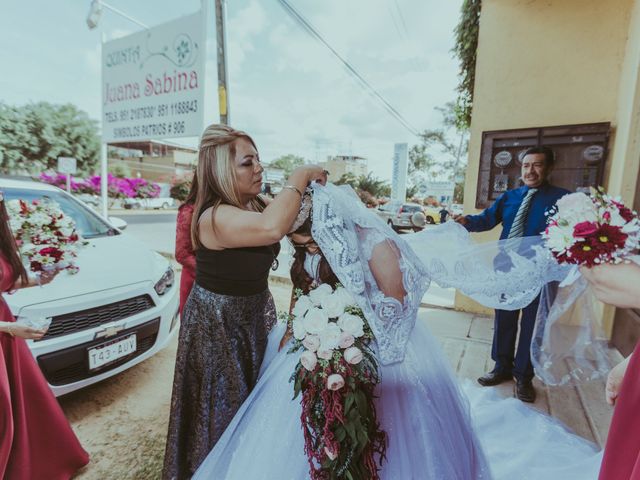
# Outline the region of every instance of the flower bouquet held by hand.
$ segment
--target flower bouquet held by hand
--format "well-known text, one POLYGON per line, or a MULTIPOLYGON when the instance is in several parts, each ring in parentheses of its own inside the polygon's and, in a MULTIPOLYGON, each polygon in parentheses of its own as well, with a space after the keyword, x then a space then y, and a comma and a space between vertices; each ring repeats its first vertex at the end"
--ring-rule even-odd
POLYGON ((78 252, 78 248, 85 243, 76 230, 74 221, 62 211, 56 203, 48 201, 39 201, 35 200, 30 203, 20 200, 11 200, 6 204, 9 217, 9 222, 24 262, 30 271, 38 275, 48 271, 59 270, 66 270, 72 273, 76 273, 78 269, 74 262, 78 252))
POLYGON ((316 480, 342 479, 363 480, 379 479, 378 468, 374 455, 378 455, 379 463, 383 461, 386 448, 386 435, 379 425, 374 404, 374 389, 380 380, 377 361, 370 347, 373 336, 361 310, 344 287, 337 285, 334 291, 329 284, 322 284, 305 296, 300 289, 295 291, 296 303, 289 318, 289 328, 293 331, 294 341, 289 353, 303 351, 291 379, 294 384, 294 398, 301 394, 302 412, 301 420, 305 439, 305 451, 309 460, 311 479, 316 480))
POLYGON ((610 197, 601 190, 594 189, 590 196, 580 192, 567 195, 559 199, 548 219, 548 225, 543 235, 546 244, 558 262, 590 267, 604 263, 620 263, 633 253, 638 248, 640 240, 640 223, 636 214, 624 205, 621 200, 610 197))
POLYGON ((609 353, 609 341, 602 324, 602 315, 596 298, 579 269, 596 267, 601 264, 627 262, 637 251, 640 241, 640 223, 636 214, 623 204, 621 200, 607 195, 600 189, 593 189, 590 196, 580 192, 563 196, 548 217, 548 226, 542 235, 544 243, 558 263, 573 266, 559 287, 551 283, 543 288, 537 314, 535 331, 531 351, 535 374, 547 385, 569 385, 606 378, 612 365, 609 353))

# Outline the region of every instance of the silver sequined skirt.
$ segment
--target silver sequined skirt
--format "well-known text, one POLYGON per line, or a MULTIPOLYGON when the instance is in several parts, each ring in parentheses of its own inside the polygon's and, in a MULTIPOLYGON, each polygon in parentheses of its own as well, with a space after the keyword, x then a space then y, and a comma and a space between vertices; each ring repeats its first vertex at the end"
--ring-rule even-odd
POLYGON ((268 333, 276 320, 275 304, 268 289, 259 294, 243 297, 216 294, 195 284, 187 301, 183 313, 176 361, 170 417, 163 472, 163 479, 183 479, 190 478, 218 440, 233 417, 256 383, 267 344, 268 333))

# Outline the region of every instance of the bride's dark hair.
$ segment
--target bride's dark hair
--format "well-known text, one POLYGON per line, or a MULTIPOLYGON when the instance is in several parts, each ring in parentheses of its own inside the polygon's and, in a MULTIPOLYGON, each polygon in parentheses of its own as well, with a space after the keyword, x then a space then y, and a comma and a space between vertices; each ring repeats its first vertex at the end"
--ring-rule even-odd
MULTIPOLYGON (((301 289, 305 294, 309 292, 313 279, 306 271, 304 267, 304 262, 307 252, 306 248, 302 247, 294 247, 294 260, 291 267, 290 272, 293 287, 301 289)), ((321 256, 318 269, 319 278, 321 283, 326 283, 334 287, 339 281, 319 248, 317 255, 321 256)), ((300 227, 292 233, 301 235, 312 236, 311 231, 311 227, 312 223, 310 215, 300 227)))

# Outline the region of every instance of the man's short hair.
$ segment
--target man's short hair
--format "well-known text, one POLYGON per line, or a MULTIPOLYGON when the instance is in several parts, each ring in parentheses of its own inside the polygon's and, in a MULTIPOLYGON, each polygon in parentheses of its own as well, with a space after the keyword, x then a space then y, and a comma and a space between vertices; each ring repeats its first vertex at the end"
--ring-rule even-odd
POLYGON ((523 154, 521 158, 524 159, 525 156, 531 154, 543 154, 545 158, 545 164, 547 168, 554 166, 555 160, 555 153, 551 148, 543 146, 538 146, 536 147, 532 147, 527 149, 523 154))

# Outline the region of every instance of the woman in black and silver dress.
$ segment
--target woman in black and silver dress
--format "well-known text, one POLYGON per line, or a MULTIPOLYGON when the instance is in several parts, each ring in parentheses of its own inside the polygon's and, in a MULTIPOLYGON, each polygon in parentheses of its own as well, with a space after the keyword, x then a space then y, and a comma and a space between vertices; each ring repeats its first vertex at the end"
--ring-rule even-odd
POLYGON ((276 318, 273 300, 268 288, 268 273, 279 251, 279 242, 289 230, 299 210, 302 193, 310 181, 326 182, 326 174, 319 166, 307 165, 299 168, 292 173, 281 193, 270 202, 260 197, 263 171, 255 144, 248 134, 223 125, 212 125, 205 130, 200 142, 197 175, 199 189, 195 203, 191 233, 196 255, 196 280, 183 311, 178 347, 163 475, 165 479, 189 479, 212 448, 257 381, 267 342, 268 333, 276 318))

